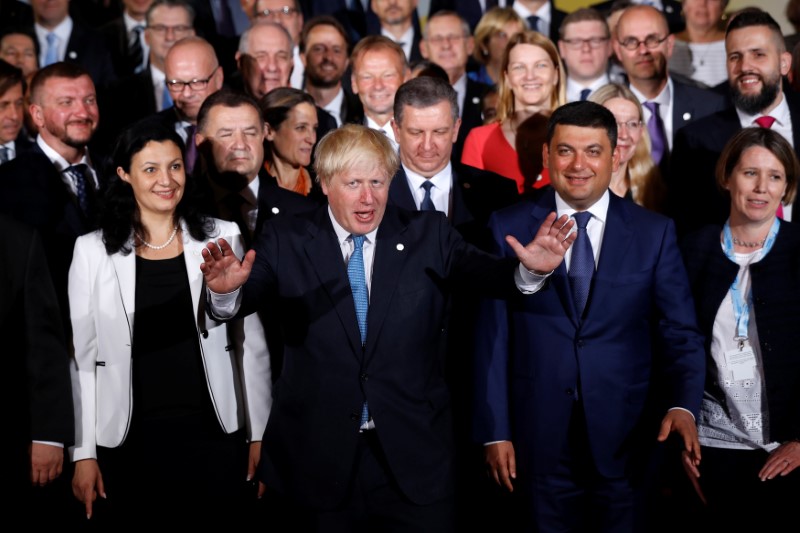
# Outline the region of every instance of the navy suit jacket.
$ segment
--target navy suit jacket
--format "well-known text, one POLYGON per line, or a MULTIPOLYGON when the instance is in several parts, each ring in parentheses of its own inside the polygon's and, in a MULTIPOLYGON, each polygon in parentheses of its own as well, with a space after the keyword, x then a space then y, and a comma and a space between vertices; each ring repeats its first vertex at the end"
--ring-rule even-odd
MULTIPOLYGON (((611 194, 601 251, 584 317, 576 315, 565 263, 561 264, 537 293, 507 301, 486 301, 480 316, 476 350, 476 438, 483 443, 509 439, 515 446, 518 471, 526 477, 551 473, 561 452, 567 447, 569 421, 577 398, 583 402, 589 446, 597 470, 606 477, 619 477, 637 470, 630 465, 655 441, 660 421, 670 407, 683 407, 697 414, 702 396, 704 371, 703 339, 698 330, 689 286, 671 221, 611 194)), ((536 203, 518 204, 495 214, 491 223, 496 243, 503 256, 513 253, 504 241, 505 235, 513 235, 522 242, 529 242, 547 215, 555 210, 555 192, 549 191, 536 203)))
POLYGON ((111 57, 103 37, 97 32, 74 21, 73 29, 67 45, 65 60, 79 65, 88 71, 95 85, 98 90, 108 85, 115 79, 115 75, 111 57))
POLYGON ((517 261, 501 261, 467 245, 440 214, 410 212, 388 206, 377 233, 370 294, 366 345, 362 347, 353 299, 340 247, 326 206, 306 215, 278 217, 266 224, 256 245, 256 260, 248 282, 243 288, 241 313, 248 313, 267 303, 279 310, 285 345, 284 368, 274 390, 274 402, 262 444, 261 477, 267 484, 292 495, 295 500, 316 509, 331 509, 340 504, 347 495, 357 456, 361 406, 366 399, 376 426, 375 432, 401 492, 416 504, 428 504, 453 494, 452 440, 449 395, 442 369, 447 334, 446 307, 452 283, 497 294, 513 291, 513 271, 517 261))

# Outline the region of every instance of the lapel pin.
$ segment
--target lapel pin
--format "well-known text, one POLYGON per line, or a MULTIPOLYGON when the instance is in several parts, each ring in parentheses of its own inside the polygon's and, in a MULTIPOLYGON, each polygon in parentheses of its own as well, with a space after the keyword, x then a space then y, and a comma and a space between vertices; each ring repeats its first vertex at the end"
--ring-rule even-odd
POLYGON ((281 210, 277 207, 273 207, 271 210, 272 213, 274 214, 278 214, 280 211, 281 210))
POLYGON ((671 5, 667 5, 666 7, 665 5, 665 11, 668 13, 673 13, 673 7, 671 5))
POLYGON ((404 249, 404 244, 400 243, 399 242, 396 246, 396 249, 399 251, 403 251, 404 249))
POLYGON ((478 104, 480 103, 480 98, 478 97, 473 97, 472 99, 472 103, 477 105, 478 104))
POLYGON ((685 112, 682 116, 683 120, 688 121, 689 119, 690 121, 692 117, 691 113, 687 112, 685 112))
POLYGON ((77 54, 75 51, 71 51, 68 53, 68 57, 73 60, 77 58, 77 54))
POLYGON ((471 184, 468 182, 464 183, 463 184, 463 188, 467 189, 471 188, 471 184))

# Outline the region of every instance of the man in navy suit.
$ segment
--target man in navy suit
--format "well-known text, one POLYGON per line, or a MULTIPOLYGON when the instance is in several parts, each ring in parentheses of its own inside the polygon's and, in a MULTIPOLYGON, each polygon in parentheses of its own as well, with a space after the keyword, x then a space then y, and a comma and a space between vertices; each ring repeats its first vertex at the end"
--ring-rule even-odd
MULTIPOLYGON (((328 134, 320 143, 315 166, 329 205, 307 215, 277 218, 265 225, 256 247, 240 262, 225 242, 209 243, 202 267, 210 293, 211 313, 222 318, 251 311, 267 302, 280 310, 285 342, 285 360, 262 446, 261 481, 284 493, 304 512, 292 515, 296 525, 309 518, 315 531, 452 531, 454 515, 452 449, 448 393, 442 373, 442 351, 447 341, 446 317, 447 299, 453 285, 465 284, 468 290, 502 294, 513 290, 513 271, 519 270, 517 260, 498 260, 466 244, 441 215, 402 210, 386 205, 390 182, 399 165, 398 155, 384 134, 358 125, 347 125, 328 134)), ((554 213, 527 248, 513 241, 526 269, 553 269, 572 241, 566 217, 556 222, 554 213)))
POLYGON ((14 159, 18 153, 26 151, 32 147, 32 142, 28 140, 22 131, 24 114, 23 110, 25 86, 22 70, 15 67, 0 59, 0 165, 14 159))
POLYGON ((476 352, 476 438, 484 444, 490 476, 510 490, 521 489, 529 526, 538 531, 641 531, 642 475, 652 446, 676 432, 682 440, 682 447, 695 463, 701 458, 693 414, 699 410, 704 381, 704 342, 697 328, 689 285, 671 221, 608 192, 612 172, 619 165, 616 120, 607 109, 591 102, 574 102, 557 109, 551 117, 543 155, 554 189, 534 203, 520 204, 497 213, 491 223, 498 251, 505 256, 514 255, 506 244, 506 233, 526 242, 553 211, 576 219, 577 239, 557 269, 525 273, 522 290, 530 295, 506 301, 487 301, 480 316, 476 352))

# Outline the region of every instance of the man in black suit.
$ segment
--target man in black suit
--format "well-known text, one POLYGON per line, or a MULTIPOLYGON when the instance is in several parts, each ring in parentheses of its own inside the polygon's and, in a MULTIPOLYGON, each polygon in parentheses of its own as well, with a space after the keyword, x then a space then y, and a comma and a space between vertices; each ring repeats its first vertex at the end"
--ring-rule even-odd
POLYGON ((92 29, 72 19, 69 14, 69 0, 32 0, 31 4, 35 19, 34 30, 39 43, 40 53, 39 64, 43 67, 61 61, 75 63, 88 71, 96 87, 104 87, 115 79, 111 57, 102 36, 92 29))
POLYGON ((242 3, 238 0, 187 0, 195 14, 194 26, 198 35, 207 40, 214 48, 221 63, 222 68, 226 76, 230 77, 236 69, 234 57, 239 41, 239 37, 250 25, 249 17, 243 12, 242 3))
POLYGON ((453 161, 460 162, 465 138, 471 129, 483 124, 481 105, 482 97, 490 87, 486 85, 469 79, 466 74, 467 62, 471 55, 474 47, 474 40, 469 30, 469 25, 454 11, 440 11, 431 16, 426 24, 420 48, 423 57, 432 61, 443 68, 447 72, 450 83, 458 94, 458 107, 461 126, 458 132, 458 137, 452 152, 453 161))
POLYGON ((613 45, 615 53, 623 66, 632 91, 644 106, 644 120, 650 134, 654 162, 666 173, 669 168, 670 155, 675 133, 692 121, 722 109, 725 105, 724 97, 712 91, 691 86, 677 81, 668 74, 668 62, 673 50, 674 36, 669 33, 666 19, 662 12, 650 6, 637 6, 626 8, 618 20, 613 45))
MULTIPOLYGON (((2 402, 7 406, 4 437, 2 443, 3 456, 12 470, 2 509, 28 516, 38 516, 37 523, 59 508, 52 508, 70 500, 50 501, 51 497, 68 498, 69 479, 59 481, 61 492, 36 488, 49 484, 61 475, 64 462, 64 447, 73 444, 74 429, 68 353, 65 344, 58 303, 48 269, 44 249, 35 231, 5 215, 0 215, 0 224, 4 237, 0 246, 0 334, 4 340, 6 385, 2 389, 2 402)), ((53 522, 63 520, 64 516, 52 517, 53 522)))
MULTIPOLYGON (((314 531, 396 530, 442 532, 453 531, 453 473, 448 392, 442 375, 441 360, 446 340, 445 316, 449 291, 462 282, 473 292, 512 292, 517 261, 499 261, 466 244, 441 215, 407 211, 386 205, 390 180, 400 164, 395 149, 381 133, 358 125, 346 125, 322 139, 315 167, 329 204, 308 215, 278 218, 265 225, 256 247, 240 263, 226 242, 208 243, 202 267, 210 294, 210 311, 221 318, 249 312, 267 302, 281 310, 281 324, 286 340, 285 362, 262 443, 261 481, 286 494, 301 511, 291 516, 295 525, 308 518, 314 531)), ((527 248, 515 243, 525 268, 549 272, 572 242, 565 218, 554 224, 555 215, 527 248)))
POLYGON ((24 101, 25 83, 22 70, 11 65, 4 60, 0 60, 0 165, 13 160, 17 155, 30 149, 33 143, 28 139, 22 131, 24 113, 23 109, 24 101))
POLYGON ((122 0, 123 8, 122 16, 118 17, 101 27, 99 31, 103 35, 107 49, 110 53, 115 72, 116 78, 124 78, 140 72, 146 67, 149 50, 144 34, 146 23, 146 14, 153 0, 122 0))
MULTIPOLYGON (((791 66, 792 55, 785 49, 780 27, 768 13, 762 11, 742 12, 729 22, 726 35, 727 66, 730 91, 734 105, 703 118, 680 131, 675 140, 674 161, 667 183, 669 212, 675 219, 679 234, 684 234, 708 224, 721 224, 727 219, 730 208, 730 197, 716 186, 715 167, 720 154, 731 137, 743 127, 769 127, 778 132, 798 151, 800 147, 800 100, 796 94, 783 91, 783 76, 787 75, 791 66)), ((784 205, 779 213, 785 220, 793 220, 793 206, 784 205)))
POLYGON ((87 148, 98 123, 99 116, 94 85, 87 72, 77 65, 66 63, 56 63, 39 71, 33 78, 30 93, 31 102, 30 109, 31 116, 39 131, 35 146, 27 152, 19 154, 13 161, 0 166, 0 210, 38 230, 43 240, 53 281, 60 303, 66 331, 70 331, 67 295, 67 278, 75 240, 94 228, 95 201, 101 173, 96 170, 87 148))
POLYGON ((300 56, 305 67, 305 89, 314 99, 317 105, 329 113, 336 121, 337 127, 345 123, 362 123, 364 114, 360 100, 350 89, 343 86, 342 80, 349 66, 349 51, 350 45, 345 28, 333 17, 324 15, 310 19, 303 29, 300 44, 300 56))
POLYGON ((559 34, 559 29, 566 15, 563 11, 556 9, 553 0, 513 0, 511 7, 528 23, 529 28, 549 37, 553 42, 557 42, 559 34))
POLYGON ((148 51, 146 66, 142 71, 117 80, 101 93, 100 106, 104 118, 99 135, 111 145, 123 129, 138 120, 173 106, 173 100, 165 82, 165 62, 167 54, 173 45, 182 38, 195 35, 192 8, 183 0, 154 0, 145 15, 146 26, 144 37, 148 51))
POLYGON ((382 35, 397 43, 403 49, 407 62, 412 63, 422 58, 419 45, 421 38, 421 31, 419 21, 416 15, 418 0, 371 0, 371 7, 374 14, 377 18, 377 25, 373 19, 367 18, 367 35, 382 35))

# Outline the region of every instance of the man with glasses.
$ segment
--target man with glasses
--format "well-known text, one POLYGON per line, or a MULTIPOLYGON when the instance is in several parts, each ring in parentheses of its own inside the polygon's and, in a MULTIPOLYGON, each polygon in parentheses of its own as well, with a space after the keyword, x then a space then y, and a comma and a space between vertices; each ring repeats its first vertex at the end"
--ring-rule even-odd
POLYGON ((604 18, 595 9, 586 8, 575 11, 565 18, 559 31, 558 49, 567 69, 567 102, 586 100, 591 93, 609 82, 608 69, 609 59, 612 53, 612 49, 609 28, 604 18))
POLYGON ((186 141, 186 168, 189 175, 193 172, 197 158, 197 148, 195 142, 197 119, 201 106, 207 97, 221 89, 224 76, 213 47, 207 41, 199 37, 187 37, 174 45, 167 54, 165 65, 166 83, 174 104, 172 108, 166 109, 158 114, 186 141))
POLYGON ((271 21, 281 25, 287 30, 291 38, 292 50, 292 56, 294 67, 290 79, 290 86, 299 89, 303 89, 304 70, 299 47, 301 33, 304 22, 303 15, 298 0, 256 0, 254 18, 255 22, 266 21, 271 21))
POLYGON ((710 114, 724 107, 724 97, 716 93, 679 82, 668 75, 668 62, 673 50, 674 36, 669 34, 667 21, 660 11, 650 6, 637 6, 625 9, 617 24, 613 48, 627 75, 630 87, 644 107, 644 121, 647 125, 652 145, 651 152, 655 163, 660 166, 664 174, 667 170, 675 132, 693 120, 710 114))
POLYGON ((473 51, 474 40, 470 32, 468 23, 454 11, 439 11, 430 17, 423 32, 423 39, 420 44, 420 50, 423 57, 434 62, 446 71, 450 83, 457 93, 461 126, 452 153, 453 160, 460 162, 465 138, 472 128, 482 125, 481 100, 489 87, 485 84, 468 79, 466 74, 467 62, 473 51))
POLYGON ((146 68, 140 72, 126 77, 112 84, 109 89, 101 93, 100 104, 104 118, 99 137, 107 140, 111 144, 122 130, 137 120, 172 107, 173 100, 165 82, 165 61, 167 53, 177 41, 186 37, 196 35, 193 27, 194 11, 184 0, 155 0, 149 7, 145 16, 146 28, 144 32, 144 40, 148 48, 146 68))

